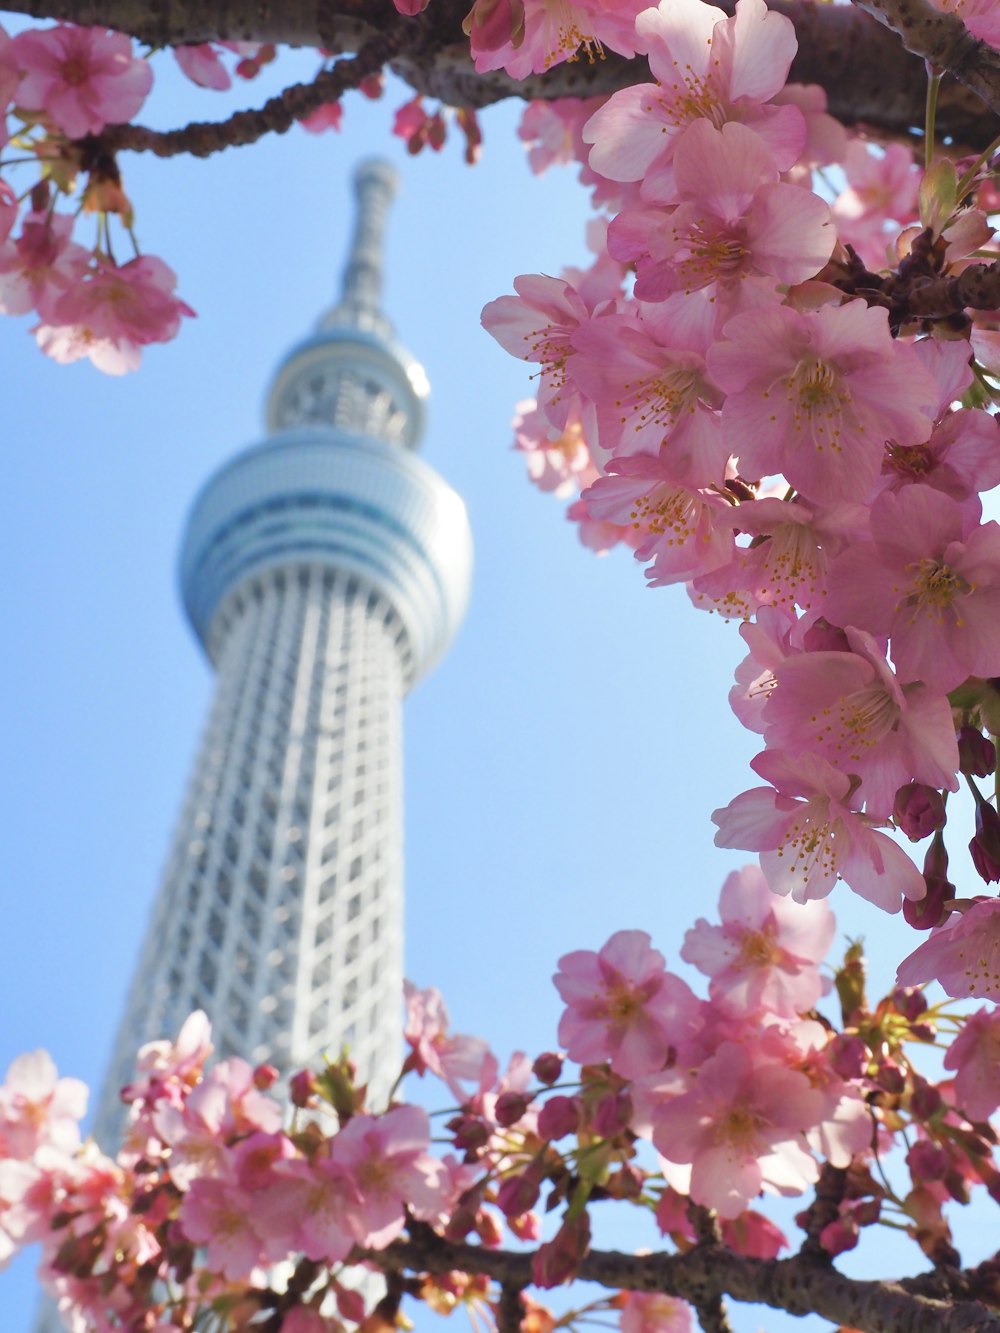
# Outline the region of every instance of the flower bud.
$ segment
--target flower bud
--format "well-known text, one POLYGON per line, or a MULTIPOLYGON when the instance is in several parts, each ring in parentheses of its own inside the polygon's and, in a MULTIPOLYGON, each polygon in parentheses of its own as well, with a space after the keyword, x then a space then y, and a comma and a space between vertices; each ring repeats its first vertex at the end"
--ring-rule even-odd
POLYGON ((879 1087, 894 1096, 900 1094, 905 1086, 905 1073, 898 1064, 890 1059, 884 1059, 875 1073, 875 1081, 879 1087))
POLYGON ((539 1197, 539 1183, 527 1174, 523 1173, 509 1177, 502 1182, 497 1193, 497 1205, 507 1217, 517 1216, 533 1208, 539 1197))
POLYGON ((928 1003, 922 990, 915 987, 897 987, 892 994, 892 1002, 895 1009, 912 1023, 918 1019, 928 1008, 928 1003))
POLYGON ((868 1047, 860 1037, 845 1034, 837 1034, 829 1043, 826 1049, 826 1054, 829 1065, 839 1077, 846 1080, 861 1077, 867 1066, 869 1055, 868 1047))
POLYGON ((491 1133, 483 1122, 472 1116, 458 1118, 457 1123, 453 1121, 449 1127, 453 1129, 455 1146, 468 1152, 476 1152, 487 1144, 491 1133))
POLYGON ((475 1221, 475 1229, 482 1244, 489 1248, 496 1248, 502 1243, 503 1235, 501 1227, 497 1219, 492 1213, 480 1212, 475 1221))
POLYGON ((497 1123, 504 1128, 512 1126, 522 1119, 529 1105, 529 1098, 521 1093, 508 1091, 500 1094, 495 1105, 494 1116, 497 1123))
POLYGON ((914 1085, 910 1100, 910 1112, 914 1119, 926 1122, 941 1109, 944 1104, 943 1099, 937 1088, 921 1077, 914 1075, 914 1085))
POLYGON ((300 1070, 289 1079, 289 1087, 290 1099, 293 1105, 299 1108, 304 1108, 315 1104, 313 1097, 315 1086, 314 1076, 310 1070, 300 1070))
POLYGON ((907 1153, 906 1161, 914 1181, 935 1181, 943 1178, 949 1167, 948 1155, 937 1145, 923 1139, 917 1141, 907 1153))
POLYGON ((540 1083, 549 1086, 557 1082, 561 1075, 563 1067, 563 1059, 559 1054, 551 1052, 544 1052, 535 1059, 532 1068, 533 1073, 540 1083))
POLYGON ((629 1125, 633 1112, 631 1097, 625 1092, 607 1094, 598 1103, 592 1118, 593 1130, 602 1137, 614 1138, 629 1125))
POLYGON ((903 899, 903 916, 908 925, 917 930, 929 930, 941 924, 948 915, 945 903, 955 896, 955 888, 946 878, 926 877, 927 893, 925 897, 916 901, 903 899))
POLYGON ((980 798, 976 804, 976 832, 969 845, 969 851, 978 874, 987 883, 1000 880, 1000 813, 985 799, 980 798))
POLYGON ((556 1095, 546 1101, 538 1116, 538 1133, 545 1140, 556 1140, 576 1131, 580 1121, 580 1114, 576 1099, 566 1096, 556 1095))
POLYGON ((518 1239, 528 1242, 533 1242, 540 1239, 541 1231, 540 1220, 537 1213, 531 1211, 508 1219, 509 1228, 518 1239))
POLYGON ((910 782, 896 791, 893 809, 893 822, 913 842, 919 841, 943 827, 946 819, 945 805, 939 791, 923 783, 910 782))
POLYGON ((254 1068, 252 1076, 254 1087, 260 1091, 266 1091, 274 1085, 279 1076, 279 1071, 274 1065, 263 1063, 254 1068))
POLYGON ((983 778, 995 773, 996 764, 996 750, 993 742, 977 728, 966 725, 961 728, 958 734, 959 762, 960 770, 964 775, 983 778))

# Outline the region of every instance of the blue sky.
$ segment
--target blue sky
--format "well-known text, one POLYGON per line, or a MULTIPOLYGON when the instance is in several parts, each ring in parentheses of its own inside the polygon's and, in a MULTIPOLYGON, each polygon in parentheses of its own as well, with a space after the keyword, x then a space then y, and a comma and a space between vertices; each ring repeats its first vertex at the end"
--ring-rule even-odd
MULTIPOLYGON (((624 552, 599 560, 580 547, 559 503, 532 491, 510 446, 513 405, 530 392, 529 368, 511 359, 479 328, 479 310, 523 272, 553 272, 584 259, 585 196, 566 169, 533 179, 514 133, 519 108, 505 105, 484 114, 485 157, 475 169, 464 165, 459 141, 414 160, 388 135, 398 87, 380 103, 351 99, 342 135, 292 133, 206 162, 122 159, 142 246, 177 269, 180 293, 198 312, 173 345, 150 348, 137 375, 108 379, 85 363, 59 368, 35 350, 27 319, 0 319, 6 509, 0 602, 5 630, 0 726, 8 750, 0 802, 5 873, 0 990, 0 1070, 21 1050, 48 1047, 62 1071, 99 1083, 210 696, 211 676, 179 608, 174 565, 186 509, 210 471, 262 434, 262 401, 273 369, 335 295, 353 213, 348 181, 356 161, 375 152, 395 161, 404 181, 389 222, 386 307, 404 344, 424 363, 433 389, 423 455, 468 501, 477 550, 472 609, 448 657, 405 704, 408 973, 443 990, 457 1029, 488 1036, 503 1061, 517 1046, 534 1052, 554 1045, 559 1006, 550 978, 560 953, 599 945, 617 928, 646 928, 673 965, 693 917, 712 913, 724 874, 746 858, 714 849, 709 812, 757 781, 745 766, 758 747, 727 710, 726 695, 742 646, 736 629, 692 609, 682 589, 646 591, 638 565, 624 552)), ((844 933, 866 935, 878 978, 886 985, 911 932, 839 889, 833 900, 844 933)), ((227 101, 187 88, 161 57, 162 87, 145 119, 164 126, 223 113, 227 101)), ((34 1298, 29 1263, 0 1274, 2 1328, 27 1329, 34 1298)), ((315 58, 299 54, 233 99, 248 104, 315 68, 315 58)), ((768 1330, 826 1326, 764 1315, 768 1330)), ((737 1325, 749 1333, 763 1322, 750 1312, 737 1325)))

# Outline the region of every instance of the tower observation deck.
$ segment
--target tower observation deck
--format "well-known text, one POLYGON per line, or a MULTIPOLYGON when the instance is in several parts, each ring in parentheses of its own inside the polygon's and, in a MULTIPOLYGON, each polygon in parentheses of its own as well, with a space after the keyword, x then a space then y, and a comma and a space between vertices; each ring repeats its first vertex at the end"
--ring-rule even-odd
POLYGON ((267 398, 267 439, 240 452, 208 481, 192 507, 181 547, 180 578, 186 612, 217 673, 214 698, 118 1037, 94 1130, 109 1147, 123 1124, 118 1089, 131 1079, 137 1047, 151 1039, 174 1035, 192 1009, 209 1013, 217 1053, 275 1063, 284 1075, 348 1044, 361 1078, 386 1091, 400 1059, 402 963, 402 697, 446 651, 465 613, 472 565, 471 536, 462 499, 414 452, 422 434, 427 384, 422 368, 397 342, 381 307, 383 231, 396 180, 392 167, 372 160, 355 172, 357 216, 340 298, 280 366, 267 398))

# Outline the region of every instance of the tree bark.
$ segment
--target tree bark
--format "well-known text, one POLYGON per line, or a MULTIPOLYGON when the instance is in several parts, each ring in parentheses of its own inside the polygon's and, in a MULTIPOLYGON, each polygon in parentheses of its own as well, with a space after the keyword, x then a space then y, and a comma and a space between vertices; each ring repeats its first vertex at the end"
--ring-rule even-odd
MULTIPOLYGON (((906 136, 922 125, 925 82, 923 56, 953 69, 959 81, 947 79, 939 102, 938 129, 960 148, 984 148, 1000 131, 1000 55, 970 38, 956 16, 937 12, 924 0, 856 0, 853 7, 799 0, 772 0, 772 7, 787 15, 796 26, 800 50, 792 69, 793 80, 819 84, 826 90, 832 114, 845 124, 867 126, 875 135, 906 136), (906 51, 897 33, 912 47, 906 51)), ((319 47, 336 53, 352 51, 386 31, 398 18, 391 0, 4 0, 9 12, 114 27, 156 47, 214 39, 250 40, 319 47)), ((567 62, 520 83, 501 73, 475 74, 460 23, 472 0, 431 0, 428 10, 412 23, 413 39, 392 65, 414 88, 456 106, 481 107, 508 97, 532 98, 583 97, 606 93, 650 78, 645 60, 626 60, 610 54, 603 60, 567 62)), ((732 11, 734 0, 722 0, 722 8, 732 11)))
MULTIPOLYGON (((661 1291, 681 1298, 702 1309, 726 1296, 743 1303, 761 1303, 797 1316, 812 1313, 864 1333, 1000 1333, 1000 1316, 978 1302, 931 1298, 907 1287, 907 1281, 870 1281, 846 1277, 832 1266, 797 1257, 784 1260, 754 1260, 713 1244, 701 1244, 685 1254, 636 1255, 609 1251, 592 1251, 584 1257, 577 1276, 612 1290, 661 1291)), ((414 1239, 396 1241, 383 1251, 365 1251, 363 1257, 385 1271, 441 1274, 451 1271, 488 1275, 510 1290, 532 1286, 531 1255, 446 1242, 428 1228, 416 1227, 414 1239)))

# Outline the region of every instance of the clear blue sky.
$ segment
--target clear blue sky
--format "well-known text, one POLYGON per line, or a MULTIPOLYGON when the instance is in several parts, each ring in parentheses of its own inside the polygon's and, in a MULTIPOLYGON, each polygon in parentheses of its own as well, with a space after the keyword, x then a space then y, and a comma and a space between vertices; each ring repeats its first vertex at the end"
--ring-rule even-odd
MULTIPOLYGON (((0 1071, 21 1050, 47 1046, 62 1071, 99 1083, 209 699, 212 679, 179 609, 174 565, 186 509, 211 469, 261 434, 261 401, 277 362, 335 294, 351 221, 350 171, 373 152, 395 160, 404 181, 389 224, 386 305, 402 340, 425 365, 433 388, 424 456, 467 498, 478 552, 472 608, 450 655, 405 704, 408 974, 445 992, 456 1028, 488 1036, 499 1054, 552 1047, 559 1008, 550 977, 562 951, 599 945, 619 927, 646 928, 674 966, 684 930, 699 913, 711 915, 724 874, 745 858, 714 849, 709 812, 757 781, 745 766, 758 747, 727 710, 726 694, 743 648, 736 629, 692 610, 682 589, 646 591, 640 569, 625 552, 599 561, 579 546, 560 504, 531 490, 509 445, 513 404, 530 392, 527 366, 512 360, 478 327, 482 304, 511 289, 513 276, 584 262, 585 196, 566 169, 533 179, 513 132, 519 109, 505 105, 484 115, 485 158, 470 170, 456 142, 413 160, 388 132, 399 89, 377 104, 350 99, 343 134, 314 137, 299 131, 206 162, 122 159, 141 244, 177 269, 180 293, 199 313, 173 345, 150 348, 137 375, 108 379, 85 363, 59 368, 35 350, 27 319, 0 319, 6 509, 0 594, 4 631, 0 725, 7 749, 1 805, 4 872, 0 998, 0 1071)), ((230 100, 188 89, 161 56, 162 87, 144 119, 163 127, 259 101, 285 81, 312 74, 315 58, 298 54, 230 100)), ((912 937, 900 920, 887 918, 839 889, 833 904, 846 934, 865 933, 883 984, 912 937)), ((0 1273, 0 1330, 26 1330, 34 1300, 30 1263, 0 1273)), ((826 1327, 765 1314, 740 1316, 740 1330, 826 1327)))

